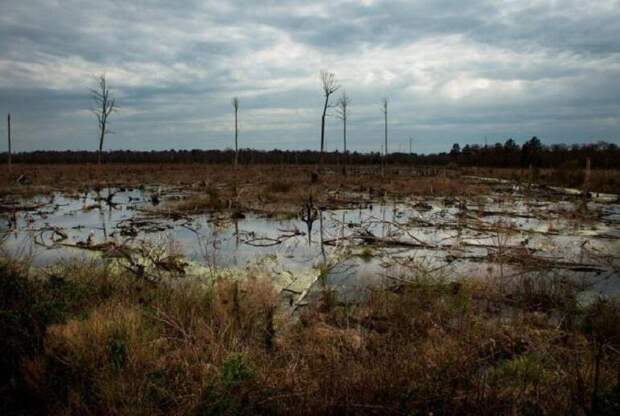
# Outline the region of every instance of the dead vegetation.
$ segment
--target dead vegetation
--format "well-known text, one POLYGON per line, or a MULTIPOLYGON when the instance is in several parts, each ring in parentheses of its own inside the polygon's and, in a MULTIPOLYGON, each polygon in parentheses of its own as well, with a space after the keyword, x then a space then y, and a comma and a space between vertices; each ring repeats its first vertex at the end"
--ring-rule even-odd
POLYGON ((24 197, 55 192, 79 192, 114 187, 136 188, 141 187, 172 188, 203 196, 216 192, 225 205, 235 201, 251 207, 264 204, 267 210, 277 209, 274 204, 299 206, 311 191, 317 202, 328 203, 331 199, 337 201, 339 196, 348 192, 365 194, 372 197, 383 196, 428 195, 464 195, 485 190, 483 184, 470 184, 465 186, 459 177, 439 174, 441 170, 412 170, 406 167, 391 168, 388 172, 389 178, 382 178, 379 166, 361 166, 351 167, 351 174, 347 176, 341 175, 339 166, 326 167, 318 183, 311 183, 312 166, 278 165, 246 166, 235 172, 233 165, 171 164, 162 165, 144 164, 139 165, 102 165, 97 172, 79 165, 19 165, 14 168, 31 182, 26 185, 16 183, 13 176, 4 171, 0 172, 0 196, 24 197))
MULTIPOLYGON (((294 317, 278 312, 276 295, 269 282, 251 277, 238 282, 221 276, 211 280, 175 280, 173 285, 162 281, 155 285, 127 276, 127 272, 102 265, 69 263, 51 269, 47 274, 30 275, 13 264, 2 263, 0 279, 1 342, 3 414, 24 411, 52 414, 112 413, 117 414, 432 414, 613 414, 619 407, 620 322, 617 306, 601 300, 588 307, 547 303, 547 308, 534 310, 513 305, 509 310, 497 307, 520 293, 525 302, 535 294, 517 286, 507 292, 488 281, 470 280, 453 282, 422 275, 407 275, 389 290, 371 290, 365 302, 341 305, 333 293, 294 317)), ((571 292, 565 292, 561 298, 570 299, 571 292)))
MULTIPOLYGON (((311 182, 310 168, 283 166, 248 167, 233 174, 233 167, 168 166, 165 173, 152 166, 129 166, 121 175, 105 164, 97 180, 71 167, 31 167, 32 186, 6 184, 1 209, 10 215, 20 212, 40 214, 43 219, 59 207, 57 202, 25 205, 13 192, 72 191, 79 200, 87 188, 98 190, 93 207, 84 196, 81 211, 112 212, 122 194, 104 186, 143 188, 151 206, 132 206, 139 213, 104 231, 106 241, 72 240, 68 229, 48 224, 31 231, 42 248, 68 246, 102 254, 93 262, 68 261, 40 269, 7 257, 0 262, 0 391, 2 414, 357 414, 616 414, 620 409, 620 304, 604 297, 584 303, 579 296, 589 283, 575 278, 574 273, 601 275, 618 272, 618 257, 585 243, 579 249, 579 258, 567 259, 530 243, 530 239, 555 237, 560 233, 555 228, 526 228, 529 221, 539 220, 570 224, 599 221, 608 205, 572 210, 582 197, 548 195, 552 202, 536 199, 543 188, 465 179, 443 172, 412 171, 396 167, 385 179, 378 168, 349 167, 347 177, 324 169, 318 183, 311 182), (293 215, 306 224, 309 245, 313 226, 321 230, 318 278, 305 288, 276 287, 275 280, 250 268, 235 277, 211 261, 201 273, 185 273, 190 264, 173 244, 155 244, 139 237, 141 233, 165 231, 166 220, 197 233, 191 216, 210 212, 215 228, 234 222, 236 242, 254 247, 280 246, 291 240, 306 240, 306 230, 279 227, 270 236, 238 228, 236 221, 249 211, 270 215, 293 215), (330 282, 329 272, 341 263, 340 255, 384 263, 382 284, 365 287, 355 301, 344 300, 330 282), (326 210, 345 207, 366 208, 382 202, 383 215, 334 220, 324 234, 326 210), (488 264, 488 275, 454 276, 448 265, 460 262, 488 264), (442 253, 444 264, 425 264, 415 257, 416 250, 442 253), (391 255, 397 249, 412 250, 411 255, 391 255), (569 205, 554 205, 555 199, 568 198, 569 205), (446 234, 441 239, 415 229, 446 234)), ((215 256, 216 241, 202 241, 206 257, 215 256)))
MULTIPOLYGON (((112 187, 123 188, 153 188, 153 198, 162 203, 166 197, 156 192, 173 193, 176 197, 168 201, 171 209, 192 212, 227 209, 263 211, 268 214, 295 213, 310 193, 318 206, 335 207, 361 203, 384 197, 396 199, 412 196, 459 196, 482 195, 488 193, 488 184, 464 179, 467 174, 515 180, 517 184, 528 184, 529 172, 512 169, 491 169, 420 167, 395 166, 387 168, 386 176, 382 178, 380 166, 351 166, 348 175, 342 175, 339 166, 326 167, 318 182, 312 182, 313 166, 273 165, 245 166, 237 170, 228 165, 170 164, 163 165, 138 164, 134 165, 103 165, 95 171, 81 165, 16 165, 12 176, 6 171, 0 172, 0 197, 4 200, 56 192, 75 193, 112 187), (17 176, 27 179, 19 183, 14 180, 17 176)), ((618 173, 614 171, 594 170, 591 175, 589 189, 593 192, 617 191, 618 173)), ((571 185, 572 181, 563 181, 554 170, 540 170, 536 178, 541 183, 564 186, 571 185)))

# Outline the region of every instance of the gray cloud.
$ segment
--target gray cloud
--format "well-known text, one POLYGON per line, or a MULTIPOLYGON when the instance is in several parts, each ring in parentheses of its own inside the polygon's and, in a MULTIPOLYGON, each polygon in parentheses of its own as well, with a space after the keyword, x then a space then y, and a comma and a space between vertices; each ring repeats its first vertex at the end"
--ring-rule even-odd
MULTIPOLYGON (((600 140, 620 142, 620 4, 619 0, 517 1, 430 1, 328 0, 309 3, 303 0, 250 2, 242 1, 105 1, 4 0, 0 17, 0 112, 13 114, 16 149, 93 149, 96 141, 94 117, 89 113, 88 88, 94 86, 94 75, 105 72, 122 108, 111 120, 114 132, 105 146, 112 149, 221 148, 231 145, 232 130, 230 98, 241 97, 241 145, 260 148, 317 148, 321 99, 318 77, 319 69, 333 70, 352 99, 349 146, 357 150, 379 150, 382 129, 379 99, 389 96, 392 149, 407 144, 412 135, 420 152, 448 150, 452 142, 475 143, 501 141, 512 136, 521 142, 535 134, 548 143, 600 140)), ((328 122, 328 149, 340 148, 340 122, 333 117, 328 122)))

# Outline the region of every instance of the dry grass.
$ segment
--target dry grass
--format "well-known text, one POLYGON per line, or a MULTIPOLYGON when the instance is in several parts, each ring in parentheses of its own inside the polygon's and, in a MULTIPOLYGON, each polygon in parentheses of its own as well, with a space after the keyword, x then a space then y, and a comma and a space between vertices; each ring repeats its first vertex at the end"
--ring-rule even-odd
MULTIPOLYGON (((487 190, 483 185, 468 183, 461 178, 465 175, 490 176, 524 182, 530 181, 530 172, 526 169, 478 168, 462 168, 458 170, 437 168, 430 169, 402 166, 388 167, 385 177, 381 175, 380 167, 372 166, 351 167, 347 176, 342 175, 339 167, 326 168, 318 183, 311 184, 310 178, 315 166, 279 165, 267 165, 245 166, 237 171, 229 165, 177 164, 110 164, 99 167, 92 165, 15 165, 12 178, 5 169, 0 170, 0 196, 25 196, 56 191, 72 192, 109 186, 135 187, 146 186, 174 187, 193 192, 203 192, 217 188, 221 201, 226 205, 236 202, 248 207, 274 211, 280 206, 285 210, 298 205, 310 192, 318 203, 335 204, 347 199, 349 193, 360 193, 376 197, 380 196, 399 197, 411 195, 431 195, 444 196, 475 195, 487 190), (24 175, 32 183, 20 185, 15 183, 15 176, 24 175)), ((583 185, 584 173, 581 168, 535 169, 533 181, 537 183, 579 188, 583 185)), ((592 170, 589 189, 596 192, 620 193, 620 173, 612 170, 592 170)))
POLYGON ((0 197, 26 196, 57 191, 72 192, 89 189, 98 189, 106 186, 123 187, 173 187, 188 193, 193 202, 181 202, 177 208, 193 211, 203 206, 205 210, 233 207, 252 209, 273 213, 297 211, 308 196, 312 193, 315 203, 336 206, 352 202, 358 202, 364 197, 402 197, 412 195, 457 195, 476 194, 485 189, 482 185, 466 184, 461 178, 440 176, 420 176, 409 169, 396 167, 388 169, 387 178, 382 176, 379 167, 353 167, 347 176, 342 175, 337 167, 325 170, 318 183, 311 183, 311 173, 315 168, 311 166, 271 165, 244 167, 237 172, 229 165, 168 164, 164 165, 104 165, 100 167, 84 165, 22 165, 15 168, 17 175, 25 175, 33 183, 19 186, 5 171, 0 171, 0 197), (217 193, 217 198, 213 198, 213 192, 217 193))
POLYGON ((362 304, 344 306, 332 301, 309 306, 295 317, 276 309, 277 297, 269 282, 249 277, 242 282, 223 278, 206 281, 177 281, 172 284, 153 285, 104 266, 71 264, 59 269, 55 277, 29 276, 9 265, 3 265, 0 298, 3 324, 19 315, 24 322, 36 322, 32 330, 12 331, 3 325, 2 351, 13 353, 12 382, 3 381, 1 393, 5 398, 3 414, 27 410, 44 414, 231 414, 527 414, 590 414, 616 411, 618 405, 620 321, 616 307, 603 301, 588 309, 575 309, 571 326, 559 324, 554 317, 563 312, 550 304, 548 309, 531 312, 526 308, 501 309, 496 306, 509 297, 487 281, 444 282, 430 278, 411 280, 394 291, 374 290, 362 304), (28 301, 17 304, 7 301, 16 297, 28 301))

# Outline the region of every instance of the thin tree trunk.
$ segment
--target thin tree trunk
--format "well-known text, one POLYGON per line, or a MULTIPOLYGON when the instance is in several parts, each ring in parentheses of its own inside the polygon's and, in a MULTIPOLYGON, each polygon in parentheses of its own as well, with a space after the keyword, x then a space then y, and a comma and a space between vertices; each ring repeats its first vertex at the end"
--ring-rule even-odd
POLYGON ((320 155, 320 159, 319 163, 321 168, 322 168, 324 160, 324 143, 325 123, 326 113, 328 104, 329 96, 326 96, 321 121, 321 140, 320 155))
POLYGON ((12 171, 12 160, 11 139, 11 117, 10 112, 7 117, 7 129, 8 149, 8 165, 9 173, 13 172, 12 171))
POLYGON ((102 131, 101 131, 99 147, 98 153, 97 164, 100 165, 101 165, 102 153, 102 149, 104 138, 105 130, 105 126, 106 125, 102 126, 102 131))
POLYGON ((387 111, 387 106, 384 113, 384 122, 385 126, 384 126, 385 146, 384 153, 387 158, 388 152, 388 123, 387 116, 388 118, 387 111))
POLYGON ((343 134, 344 138, 344 151, 346 154, 347 150, 347 118, 345 114, 344 119, 344 130, 343 134))
POLYGON ((381 144, 380 163, 381 167, 381 176, 384 177, 385 175, 385 155, 384 146, 385 145, 381 144), (381 155, 382 153, 383 155, 382 157, 381 155))
POLYGON ((97 162, 100 167, 101 163, 101 155, 105 132, 105 128, 107 105, 107 97, 105 91, 105 84, 102 93, 104 98, 102 100, 102 110, 100 122, 100 129, 101 127, 100 135, 100 139, 98 156, 98 160, 97 162))
POLYGON ((343 172, 346 177, 347 174, 347 157, 348 159, 347 150, 347 120, 346 111, 343 115, 343 131, 344 151, 344 152, 343 172))
POLYGON ((239 110, 235 109, 235 160, 234 164, 235 170, 237 170, 238 164, 238 111, 239 110))
POLYGON ((384 176, 387 163, 388 147, 388 102, 386 97, 383 102, 384 122, 384 138, 385 142, 384 145, 382 162, 382 176, 384 176))

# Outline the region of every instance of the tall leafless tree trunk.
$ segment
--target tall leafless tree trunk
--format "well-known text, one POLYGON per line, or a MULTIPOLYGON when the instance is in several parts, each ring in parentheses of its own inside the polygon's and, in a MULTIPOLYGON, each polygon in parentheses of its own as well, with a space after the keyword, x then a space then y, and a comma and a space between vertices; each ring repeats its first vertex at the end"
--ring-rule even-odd
POLYGON ((10 174, 12 171, 12 159, 11 138, 11 117, 10 112, 7 117, 7 129, 8 149, 8 168, 10 174))
POLYGON ((343 92, 337 103, 338 111, 338 115, 343 121, 343 141, 344 161, 343 172, 346 176, 347 160, 348 157, 347 152, 347 125, 348 111, 348 107, 351 101, 350 97, 347 96, 346 92, 343 92))
POLYGON ((385 174, 384 170, 387 162, 388 148, 388 99, 383 97, 381 111, 383 112, 384 116, 384 137, 385 141, 384 148, 384 160, 383 164, 384 164, 382 172, 383 176, 385 174))
POLYGON ((386 157, 389 152, 388 151, 388 100, 389 99, 385 98, 382 101, 382 109, 381 109, 384 115, 384 135, 385 141, 384 154, 386 157))
POLYGON ((410 137, 409 140, 409 146, 410 166, 410 170, 413 174, 413 139, 414 141, 413 137, 410 137))
POLYGON ((336 82, 335 78, 335 74, 325 71, 321 71, 320 76, 324 97, 325 98, 321 121, 321 137, 320 158, 320 162, 321 168, 323 164, 324 152, 324 147, 325 123, 327 112, 327 110, 330 106, 329 101, 330 97, 339 87, 336 82))
POLYGON ((232 100, 232 104, 234 108, 235 126, 235 153, 234 166, 235 170, 237 169, 238 165, 238 117, 239 105, 239 101, 238 97, 234 97, 232 100))
POLYGON ((94 105, 93 112, 97 118, 99 131, 99 142, 97 162, 99 166, 101 163, 102 149, 105 137, 105 134, 109 132, 108 127, 108 119, 111 113, 117 110, 114 98, 110 96, 110 91, 107 85, 105 75, 100 75, 98 81, 98 88, 90 90, 94 105))

